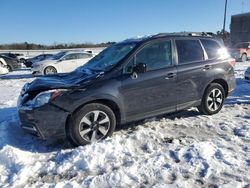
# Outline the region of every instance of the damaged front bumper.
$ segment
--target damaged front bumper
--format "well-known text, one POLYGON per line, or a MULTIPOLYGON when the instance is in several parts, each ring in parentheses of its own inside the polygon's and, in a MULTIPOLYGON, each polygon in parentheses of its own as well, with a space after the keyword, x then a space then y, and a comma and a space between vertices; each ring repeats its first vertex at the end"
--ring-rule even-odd
POLYGON ((43 139, 53 139, 64 138, 66 137, 66 133, 65 129, 67 120, 69 113, 57 107, 52 104, 47 104, 43 106, 36 108, 19 107, 18 112, 20 120, 20 125, 22 129, 43 139))

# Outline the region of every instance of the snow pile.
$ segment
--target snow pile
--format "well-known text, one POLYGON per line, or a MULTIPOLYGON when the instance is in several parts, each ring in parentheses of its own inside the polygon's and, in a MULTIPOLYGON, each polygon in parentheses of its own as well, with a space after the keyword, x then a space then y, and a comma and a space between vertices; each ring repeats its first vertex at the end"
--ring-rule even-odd
POLYGON ((72 148, 64 141, 45 142, 23 132, 18 126, 18 117, 16 111, 16 101, 23 84, 33 79, 28 71, 21 71, 0 77, 0 179, 0 187, 51 187, 137 187, 145 186, 164 187, 211 187, 215 186, 228 187, 250 187, 250 84, 243 80, 244 71, 250 64, 250 63, 237 63, 236 69, 237 83, 237 88, 233 95, 228 98, 224 107, 220 113, 212 116, 203 116, 194 108, 174 114, 152 119, 132 125, 128 125, 115 133, 112 137, 98 143, 82 147, 72 148))

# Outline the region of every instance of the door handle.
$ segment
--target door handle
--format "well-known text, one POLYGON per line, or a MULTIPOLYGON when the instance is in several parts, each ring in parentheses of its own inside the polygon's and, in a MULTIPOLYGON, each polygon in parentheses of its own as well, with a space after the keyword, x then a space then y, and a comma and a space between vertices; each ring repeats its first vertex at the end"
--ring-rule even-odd
POLYGON ((168 72, 167 77, 164 78, 167 79, 167 80, 172 78, 177 74, 173 73, 169 73, 168 72))
POLYGON ((204 71, 211 69, 213 67, 210 65, 205 65, 203 68, 204 71))

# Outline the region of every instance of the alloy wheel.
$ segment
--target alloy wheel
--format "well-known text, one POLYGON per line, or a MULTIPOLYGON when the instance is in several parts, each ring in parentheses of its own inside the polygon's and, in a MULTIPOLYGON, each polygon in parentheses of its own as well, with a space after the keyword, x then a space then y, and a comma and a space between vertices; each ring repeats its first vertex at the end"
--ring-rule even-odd
POLYGON ((246 62, 247 60, 247 56, 248 55, 244 54, 242 56, 242 62, 246 62))
POLYGON ((213 112, 218 110, 221 106, 223 102, 223 95, 221 91, 222 90, 220 90, 216 88, 212 90, 211 91, 208 96, 207 99, 207 105, 209 110, 213 112))
POLYGON ((45 74, 47 75, 52 74, 56 74, 57 72, 55 68, 53 67, 47 67, 45 70, 45 74))
POLYGON ((110 119, 106 113, 102 111, 98 110, 93 110, 95 111, 91 111, 84 116, 81 120, 79 126, 79 131, 80 135, 85 141, 90 142, 92 143, 102 139, 107 135, 110 129, 110 119))
POLYGON ((12 70, 11 66, 7 65, 7 68, 10 73, 12 70))

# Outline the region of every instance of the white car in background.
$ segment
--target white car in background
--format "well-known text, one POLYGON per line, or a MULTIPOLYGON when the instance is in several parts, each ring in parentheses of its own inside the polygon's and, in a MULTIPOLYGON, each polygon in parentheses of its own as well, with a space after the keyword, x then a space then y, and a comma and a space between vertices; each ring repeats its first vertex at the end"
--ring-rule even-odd
POLYGON ((88 52, 82 51, 63 51, 56 54, 51 58, 46 60, 37 62, 32 65, 32 69, 33 75, 44 75, 60 73, 67 73, 72 71, 88 62, 89 60, 93 58, 94 55, 88 52))
POLYGON ((244 76, 246 81, 250 82, 250 67, 247 67, 249 68, 245 71, 245 75, 244 76))
POLYGON ((0 76, 1 74, 5 74, 9 73, 9 71, 7 67, 7 64, 3 58, 0 58, 0 76))

